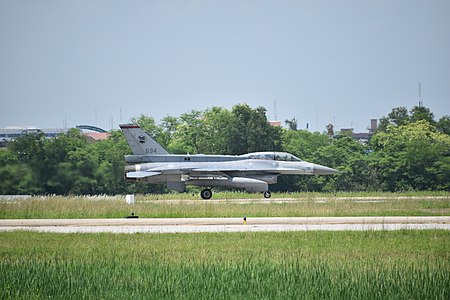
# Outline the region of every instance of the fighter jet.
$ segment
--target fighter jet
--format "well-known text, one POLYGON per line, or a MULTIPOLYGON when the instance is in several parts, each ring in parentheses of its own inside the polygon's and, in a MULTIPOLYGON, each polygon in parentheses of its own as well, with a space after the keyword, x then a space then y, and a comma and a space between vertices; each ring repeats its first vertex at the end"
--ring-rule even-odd
POLYGON ((125 168, 125 180, 130 181, 139 181, 156 184, 166 184, 168 189, 175 190, 181 192, 185 191, 186 185, 205 187, 200 194, 203 199, 210 199, 212 195, 211 187, 225 187, 243 189, 248 192, 262 192, 265 198, 270 198, 271 194, 268 188, 268 184, 275 184, 279 175, 286 174, 313 175, 330 175, 339 171, 320 165, 304 161, 291 154, 283 152, 258 152, 239 155, 208 155, 200 154, 192 155, 188 154, 184 155, 170 154, 148 134, 137 125, 133 124, 119 125, 134 155, 126 155, 125 160, 128 164, 125 168))

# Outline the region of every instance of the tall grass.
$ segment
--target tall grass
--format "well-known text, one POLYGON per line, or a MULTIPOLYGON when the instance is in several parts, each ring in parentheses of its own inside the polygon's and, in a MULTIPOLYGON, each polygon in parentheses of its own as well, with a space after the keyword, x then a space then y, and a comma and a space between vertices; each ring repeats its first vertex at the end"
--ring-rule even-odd
POLYGON ((104 234, 58 234, 23 232, 0 233, 0 299, 60 298, 77 299, 89 298, 110 299, 126 298, 149 299, 173 298, 192 299, 284 299, 288 298, 325 299, 450 299, 450 233, 446 231, 403 231, 390 232, 324 232, 181 234, 140 234, 126 235, 104 234))
POLYGON ((153 196, 145 196, 137 195, 135 205, 129 205, 125 203, 124 197, 61 197, 57 196, 49 197, 37 197, 7 201, 0 201, 0 219, 25 218, 122 218, 133 212, 141 217, 157 218, 204 217, 283 217, 334 216, 405 216, 450 215, 450 196, 441 196, 437 198, 431 198, 424 196, 416 196, 412 198, 400 198, 392 196, 376 196, 372 202, 370 197, 365 199, 370 201, 359 201, 353 197, 317 197, 311 194, 304 196, 297 196, 297 201, 282 203, 270 200, 252 200, 241 202, 224 200, 219 202, 187 199, 176 201, 164 201, 153 196))
POLYGON ((395 263, 388 267, 374 263, 361 269, 357 264, 352 265, 338 266, 323 261, 307 262, 298 261, 278 264, 259 263, 250 261, 237 264, 195 264, 187 263, 176 265, 144 261, 131 265, 123 264, 112 259, 110 263, 101 263, 89 264, 70 261, 52 261, 0 263, 0 271, 3 278, 0 282, 0 298, 5 299, 61 298, 72 299, 197 299, 355 299, 449 299, 450 276, 446 267, 440 264, 431 267, 425 262, 407 265, 395 263))

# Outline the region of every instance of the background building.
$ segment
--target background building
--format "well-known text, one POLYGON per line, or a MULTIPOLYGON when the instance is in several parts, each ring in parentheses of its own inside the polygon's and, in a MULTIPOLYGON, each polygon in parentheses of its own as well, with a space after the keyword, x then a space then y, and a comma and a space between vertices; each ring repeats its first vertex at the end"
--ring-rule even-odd
MULTIPOLYGON (((47 138, 56 138, 58 135, 67 133, 68 128, 44 128, 40 129, 33 126, 9 126, 3 129, 0 129, 0 147, 5 147, 10 142, 22 136, 30 134, 43 134, 47 138)), ((80 125, 75 127, 84 132, 83 133, 88 139, 88 141, 95 142, 95 141, 107 139, 110 135, 103 129, 98 127, 87 125, 80 125)))

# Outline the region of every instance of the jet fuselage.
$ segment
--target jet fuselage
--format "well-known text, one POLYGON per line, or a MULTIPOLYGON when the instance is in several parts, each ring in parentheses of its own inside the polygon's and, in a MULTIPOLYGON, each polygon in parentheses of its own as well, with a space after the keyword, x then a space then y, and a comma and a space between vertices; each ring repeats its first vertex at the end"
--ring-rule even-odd
MULTIPOLYGON (((125 156, 125 161, 131 165, 125 166, 125 180, 140 181, 151 183, 165 183, 169 189, 184 191, 186 185, 192 185, 206 187, 212 187, 217 186, 244 189, 250 192, 263 192, 266 198, 271 197, 267 185, 276 183, 278 176, 282 174, 299 175, 324 175, 335 174, 337 170, 316 164, 303 161, 291 154, 283 152, 258 152, 239 155, 205 155, 201 154, 189 155, 170 154, 138 126, 134 125, 120 125, 134 154, 125 156)), ((212 194, 211 190, 204 189, 201 194, 202 198, 209 199, 212 194)))

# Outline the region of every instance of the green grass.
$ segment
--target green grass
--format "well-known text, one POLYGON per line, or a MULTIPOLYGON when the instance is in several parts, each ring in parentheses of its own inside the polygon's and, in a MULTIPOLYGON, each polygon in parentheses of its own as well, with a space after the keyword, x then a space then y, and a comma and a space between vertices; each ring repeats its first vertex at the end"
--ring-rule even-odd
POLYGON ((61 218, 122 218, 133 212, 141 217, 156 218, 209 217, 302 217, 325 216, 431 216, 450 215, 450 195, 443 193, 433 193, 427 194, 419 193, 407 195, 401 194, 380 194, 372 193, 370 197, 359 194, 319 195, 307 193, 290 195, 282 194, 298 200, 298 201, 286 203, 278 203, 272 200, 264 200, 260 194, 259 199, 249 200, 244 203, 237 203, 225 194, 216 194, 216 198, 223 199, 219 202, 199 200, 197 195, 179 194, 136 196, 136 204, 130 205, 125 203, 124 196, 106 197, 77 197, 73 196, 65 197, 56 196, 50 197, 35 197, 27 199, 8 201, 0 201, 0 219, 61 218), (362 197, 366 200, 375 200, 373 201, 359 201, 357 197, 362 197), (172 199, 182 199, 178 201, 172 199))
POLYGON ((450 299, 450 235, 448 231, 419 231, 316 232, 254 233, 150 234, 57 234, 24 232, 0 233, 0 299, 61 298, 76 299, 85 298, 116 299, 121 298, 154 299, 168 298, 203 299, 284 299, 288 298, 325 299, 450 299))
MULTIPOLYGON (((272 192, 272 198, 292 198, 299 199, 325 197, 327 198, 338 197, 385 197, 389 198, 394 197, 409 197, 432 196, 445 196, 450 197, 450 193, 443 191, 409 191, 393 193, 391 192, 341 192, 330 193, 310 192, 295 192, 291 193, 283 192, 272 192)), ((200 188, 193 187, 189 187, 192 192, 180 193, 173 192, 165 194, 151 194, 145 195, 145 199, 156 200, 165 200, 188 199, 199 199, 200 188)), ((211 199, 263 199, 262 193, 251 193, 235 191, 214 191, 213 198, 211 199)))

